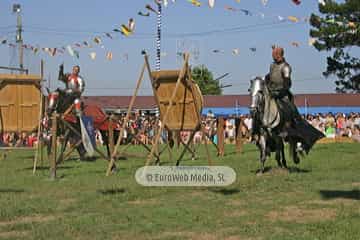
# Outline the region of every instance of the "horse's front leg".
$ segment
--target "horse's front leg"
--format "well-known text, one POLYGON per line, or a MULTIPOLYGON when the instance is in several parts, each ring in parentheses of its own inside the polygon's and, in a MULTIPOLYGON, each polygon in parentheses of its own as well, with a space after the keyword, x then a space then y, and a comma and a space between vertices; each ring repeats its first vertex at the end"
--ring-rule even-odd
POLYGON ((258 143, 258 146, 260 150, 260 173, 264 173, 265 169, 266 153, 266 139, 264 135, 260 135, 258 143))
POLYGON ((279 147, 281 152, 282 166, 282 167, 287 168, 286 157, 285 159, 284 147, 285 149, 284 144, 284 142, 282 138, 280 138, 280 142, 279 146, 281 147, 279 147))
POLYGON ((281 145, 280 147, 279 142, 277 139, 276 144, 276 154, 275 158, 277 162, 278 166, 278 167, 282 168, 283 167, 281 161, 281 145))

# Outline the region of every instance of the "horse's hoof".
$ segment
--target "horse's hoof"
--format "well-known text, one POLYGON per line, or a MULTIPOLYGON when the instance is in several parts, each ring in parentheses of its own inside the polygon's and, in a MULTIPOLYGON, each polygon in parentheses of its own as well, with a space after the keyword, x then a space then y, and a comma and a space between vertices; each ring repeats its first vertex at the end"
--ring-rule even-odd
POLYGON ((119 171, 118 170, 116 166, 117 165, 113 165, 111 169, 111 173, 115 173, 119 171))
POLYGON ((258 171, 256 174, 256 176, 262 176, 263 174, 263 172, 262 171, 258 171))

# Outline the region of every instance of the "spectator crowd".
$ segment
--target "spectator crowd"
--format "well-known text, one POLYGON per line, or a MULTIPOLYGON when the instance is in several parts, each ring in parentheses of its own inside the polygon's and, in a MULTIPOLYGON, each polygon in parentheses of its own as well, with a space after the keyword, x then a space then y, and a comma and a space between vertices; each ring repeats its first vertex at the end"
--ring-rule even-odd
MULTIPOLYGON (((360 113, 352 113, 348 114, 338 113, 328 113, 302 116, 313 126, 325 134, 327 138, 345 137, 360 142, 360 113)), ((133 144, 151 144, 152 141, 161 123, 157 117, 152 115, 146 115, 136 112, 131 117, 124 132, 123 139, 124 142, 129 142, 133 144)), ((240 134, 243 139, 250 141, 252 122, 250 115, 242 115, 238 117, 230 116, 224 118, 223 130, 225 142, 229 144, 235 143, 236 137, 240 134)), ((0 147, 32 147, 36 146, 38 140, 36 131, 29 133, 23 132, 19 133, 13 132, 5 132, 0 135, 0 147)), ((201 131, 196 132, 193 139, 194 143, 202 143, 209 138, 217 144, 218 118, 210 110, 207 115, 202 117, 202 123, 206 137, 201 131)), ((188 142, 191 132, 183 131, 176 135, 184 142, 188 142)), ((121 128, 125 116, 118 116, 117 121, 117 130, 121 128)), ((103 143, 103 137, 99 131, 96 131, 96 139, 99 144, 103 143)), ((167 141, 167 132, 165 129, 161 135, 161 142, 167 141)))

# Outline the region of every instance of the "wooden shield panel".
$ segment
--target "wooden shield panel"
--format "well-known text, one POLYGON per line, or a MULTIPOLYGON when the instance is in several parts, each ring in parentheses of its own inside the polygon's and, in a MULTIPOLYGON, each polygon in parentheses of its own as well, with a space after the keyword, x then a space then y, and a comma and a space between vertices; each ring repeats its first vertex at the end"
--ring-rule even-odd
POLYGON ((34 130, 38 126, 40 107, 40 92, 39 87, 40 77, 32 75, 12 75, 0 74, 0 131, 10 132, 15 131, 19 132, 24 131, 28 132, 34 130))
MULTIPOLYGON (((172 104, 169 110, 167 121, 165 124, 168 129, 173 130, 194 130, 201 124, 201 113, 203 106, 203 99, 199 87, 186 75, 181 81, 172 104)), ((155 98, 159 107, 161 121, 163 121, 163 117, 168 107, 176 85, 180 72, 179 70, 171 70, 167 71, 157 71, 151 73, 153 80, 153 87, 155 98)))

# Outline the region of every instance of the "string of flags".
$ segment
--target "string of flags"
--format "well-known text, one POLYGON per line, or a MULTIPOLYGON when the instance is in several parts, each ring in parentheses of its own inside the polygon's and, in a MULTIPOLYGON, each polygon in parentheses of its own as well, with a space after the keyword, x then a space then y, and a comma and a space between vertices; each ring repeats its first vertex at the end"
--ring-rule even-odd
MULTIPOLYGON (((39 54, 40 50, 52 57, 67 53, 71 56, 78 59, 80 58, 80 50, 85 48, 93 50, 88 54, 91 60, 95 60, 98 55, 94 50, 95 47, 100 47, 101 49, 105 49, 104 42, 104 38, 112 40, 114 38, 112 34, 119 33, 125 37, 129 37, 133 35, 135 31, 135 18, 130 18, 126 24, 121 24, 110 32, 106 32, 102 35, 95 36, 91 39, 80 41, 60 47, 41 47, 37 45, 35 46, 27 44, 23 45, 24 49, 32 51, 35 54, 39 54)), ((258 16, 265 17, 264 13, 255 12, 247 9, 239 8, 227 5, 223 5, 225 10, 233 12, 239 12, 247 16, 258 16)), ((144 18, 152 17, 152 15, 156 16, 158 13, 156 9, 149 3, 144 6, 144 9, 140 9, 137 15, 144 18)), ((287 21, 295 23, 302 21, 308 22, 308 17, 302 18, 291 16, 284 17, 277 14, 276 18, 280 21, 287 21)), ((358 27, 356 23, 350 22, 347 23, 339 22, 329 19, 329 23, 337 24, 342 26, 346 25, 354 29, 358 27)), ((16 47, 16 44, 9 42, 6 37, 0 38, 0 44, 9 46, 10 47, 16 47)), ((199 7, 204 6, 201 0, 187 0, 192 6, 199 7)), ((165 7, 168 7, 170 1, 164 0, 154 0, 154 4, 161 4, 165 7)), ((107 60, 111 61, 114 57, 112 51, 106 51, 105 56, 107 60)), ((208 0, 208 8, 215 8, 216 0, 208 0)), ((231 53, 234 55, 240 55, 240 49, 234 48, 231 53)), ((289 44, 294 47, 299 47, 302 45, 298 42, 294 41, 289 44)), ((301 0, 290 0, 297 6, 301 4, 301 0)), ((312 38, 308 40, 308 45, 313 45, 316 40, 312 38)), ((326 4, 325 0, 318 0, 319 5, 324 5, 326 4)), ((268 0, 261 0, 261 2, 265 7, 268 3, 268 0)), ((257 48, 255 47, 251 47, 248 49, 252 52, 256 52, 257 48)), ((223 51, 214 49, 212 53, 222 53, 223 51)), ((127 61, 129 56, 127 52, 126 53, 123 56, 127 61)), ((241 3, 241 0, 234 0, 237 4, 241 3)), ((174 4, 177 0, 170 0, 174 4)), ((162 56, 166 56, 166 53, 162 53, 162 56)))

